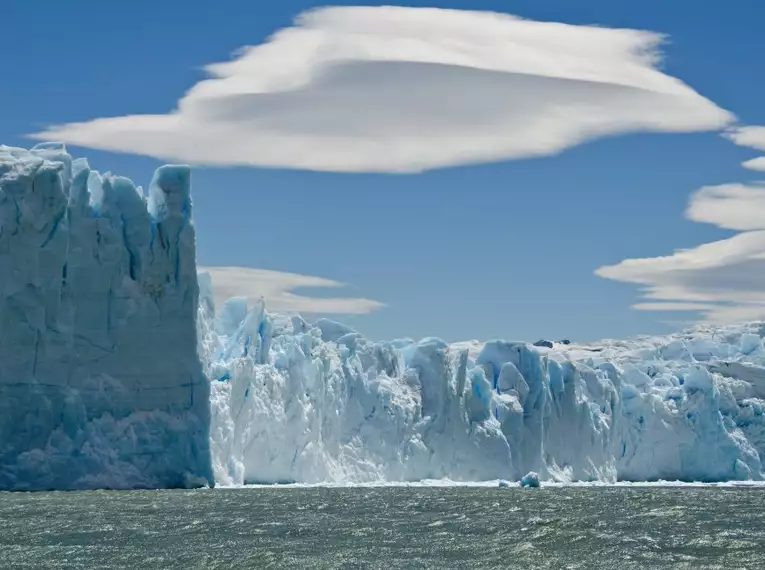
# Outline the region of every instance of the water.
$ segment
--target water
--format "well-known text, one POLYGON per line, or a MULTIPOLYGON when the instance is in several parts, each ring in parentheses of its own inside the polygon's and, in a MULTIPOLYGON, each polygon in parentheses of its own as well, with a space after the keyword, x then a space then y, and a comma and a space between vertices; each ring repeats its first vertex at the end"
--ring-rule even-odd
POLYGON ((658 568, 765 568, 765 488, 571 487, 534 489, 386 487, 380 488, 263 488, 184 491, 0 494, 0 568, 127 568, 134 570, 177 568, 233 569, 240 568, 434 568, 639 569, 658 568))

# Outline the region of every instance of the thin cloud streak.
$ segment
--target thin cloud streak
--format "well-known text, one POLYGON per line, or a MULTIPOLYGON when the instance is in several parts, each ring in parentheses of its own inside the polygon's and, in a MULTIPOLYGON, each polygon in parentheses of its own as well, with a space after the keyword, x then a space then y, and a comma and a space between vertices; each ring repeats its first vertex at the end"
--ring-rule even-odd
POLYGON ((765 156, 759 157, 745 161, 742 164, 743 167, 751 170, 760 171, 765 171, 765 156))
POLYGON ((275 312, 310 314, 366 314, 384 307, 383 303, 371 299, 347 297, 324 298, 295 294, 293 290, 301 288, 340 288, 347 284, 324 278, 271 270, 232 266, 224 267, 203 266, 198 268, 199 273, 207 273, 211 276, 215 305, 220 307, 231 297, 246 297, 253 302, 263 297, 267 308, 275 312))
MULTIPOLYGON (((736 145, 750 148, 761 151, 765 151, 765 126, 740 126, 728 130, 722 135, 736 145)), ((747 160, 742 163, 743 167, 751 170, 760 171, 765 171, 765 156, 747 160)))
POLYGON ((741 126, 729 130, 724 134, 725 138, 729 139, 737 145, 752 148, 758 150, 765 151, 765 126, 741 126))

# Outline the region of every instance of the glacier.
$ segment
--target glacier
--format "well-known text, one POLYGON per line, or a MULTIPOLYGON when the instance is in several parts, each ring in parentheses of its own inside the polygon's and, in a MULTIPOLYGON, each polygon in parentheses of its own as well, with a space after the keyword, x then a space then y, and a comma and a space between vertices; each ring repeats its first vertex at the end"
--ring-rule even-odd
POLYGON ((197 353, 196 318, 198 303, 194 229, 191 223, 190 174, 188 167, 166 165, 156 171, 147 196, 128 179, 92 171, 84 159, 73 160, 62 144, 45 143, 28 150, 0 145, 0 490, 189 487, 213 484, 209 437, 210 387, 197 353))
POLYGON ((436 338, 374 342, 342 324, 323 319, 311 324, 296 315, 269 314, 261 300, 248 310, 246 298, 230 299, 216 318, 210 276, 200 275, 201 304, 198 322, 201 358, 211 382, 213 416, 211 442, 216 480, 225 485, 272 483, 365 483, 435 479, 458 481, 521 480, 527 473, 538 473, 541 479, 560 482, 675 481, 711 482, 764 479, 761 458, 765 456, 765 374, 764 323, 752 323, 731 327, 698 327, 666 337, 648 337, 590 344, 544 343, 552 347, 505 341, 448 343, 436 338))
POLYGON ((0 490, 185 487, 285 483, 345 484, 445 480, 460 482, 520 480, 529 473, 544 481, 569 482, 762 480, 765 451, 765 323, 750 323, 725 327, 699 326, 675 334, 591 343, 502 341, 449 343, 436 338, 375 341, 338 322, 268 312, 264 302, 235 298, 216 308, 210 276, 197 271, 188 167, 161 166, 146 193, 126 178, 94 172, 83 159, 73 160, 62 145, 47 142, 29 150, 0 146, 0 490))

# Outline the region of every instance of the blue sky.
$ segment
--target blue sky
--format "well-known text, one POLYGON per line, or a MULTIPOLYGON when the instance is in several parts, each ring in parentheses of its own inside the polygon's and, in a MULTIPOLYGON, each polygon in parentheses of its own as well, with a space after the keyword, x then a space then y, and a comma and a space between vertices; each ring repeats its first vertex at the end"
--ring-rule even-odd
MULTIPOLYGON (((413 174, 344 173, 237 166, 195 168, 193 186, 199 262, 203 265, 245 266, 315 276, 351 284, 343 289, 301 289, 300 293, 316 297, 346 295, 379 301, 386 306, 367 314, 336 317, 375 338, 436 335, 451 340, 500 337, 593 339, 663 331, 674 328, 666 322, 693 319, 695 313, 633 310, 640 293, 635 285, 599 277, 594 270, 631 258, 662 256, 734 235, 736 230, 763 229, 683 215, 690 196, 701 187, 758 180, 758 172, 741 168, 741 162, 758 155, 753 149, 737 145, 712 132, 622 134, 589 140, 550 156, 444 168, 413 174)), ((0 88, 0 143, 21 146, 34 144, 24 136, 52 125, 125 115, 168 113, 187 90, 207 76, 202 66, 228 60, 239 47, 260 44, 304 10, 324 4, 290 0, 269 3, 226 0, 180 4, 145 0, 117 4, 91 0, 48 4, 41 20, 39 4, 13 0, 3 6, 4 79, 0 88)), ((551 0, 460 2, 443 0, 402 5, 500 11, 530 19, 650 30, 668 35, 661 70, 736 116, 741 125, 765 124, 765 75, 759 72, 765 41, 761 29, 765 6, 750 0, 707 3, 676 1, 551 0)), ((161 160, 129 153, 115 153, 69 144, 72 154, 88 156, 94 168, 124 174, 145 185, 161 160)))

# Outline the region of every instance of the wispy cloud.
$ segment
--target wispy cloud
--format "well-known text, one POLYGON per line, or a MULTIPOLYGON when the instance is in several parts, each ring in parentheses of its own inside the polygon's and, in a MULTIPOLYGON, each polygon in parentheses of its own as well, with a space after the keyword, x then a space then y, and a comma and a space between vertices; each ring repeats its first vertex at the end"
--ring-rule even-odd
POLYGON ((705 244, 691 249, 677 250, 671 255, 662 257, 625 260, 616 265, 601 267, 595 273, 601 277, 641 285, 645 302, 634 305, 634 309, 658 311, 698 311, 705 321, 720 323, 765 318, 765 200, 765 184, 730 184, 702 188, 692 195, 686 213, 688 219, 740 231, 731 238, 705 244))
POLYGON ((366 314, 383 307, 383 303, 369 299, 348 297, 324 298, 307 296, 291 293, 297 288, 332 288, 345 287, 343 283, 319 277, 269 270, 233 266, 235 267, 199 267, 199 273, 208 273, 211 277, 216 305, 220 306, 231 297, 243 296, 254 301, 262 297, 271 311, 280 312, 310 314, 366 314))
POLYGON ((395 7, 329 7, 301 14, 293 26, 279 31, 264 44, 239 50, 231 61, 206 66, 211 78, 201 81, 183 95, 172 112, 162 115, 129 115, 54 126, 31 137, 66 141, 75 145, 207 165, 243 165, 335 171, 410 172, 455 165, 548 155, 595 138, 631 131, 684 132, 721 129, 734 117, 677 79, 658 70, 660 35, 651 32, 531 21, 498 13, 395 7))
POLYGON ((765 171, 765 156, 759 157, 745 161, 742 164, 743 167, 753 170, 760 171, 765 171))
POLYGON ((743 146, 765 151, 765 126, 744 126, 733 128, 726 132, 724 136, 739 146, 743 146))
MULTIPOLYGON (((765 126, 744 126, 731 129, 723 135, 736 144, 742 146, 752 148, 756 150, 765 151, 765 126)), ((747 160, 742 163, 743 168, 759 171, 765 171, 765 156, 747 160)))

